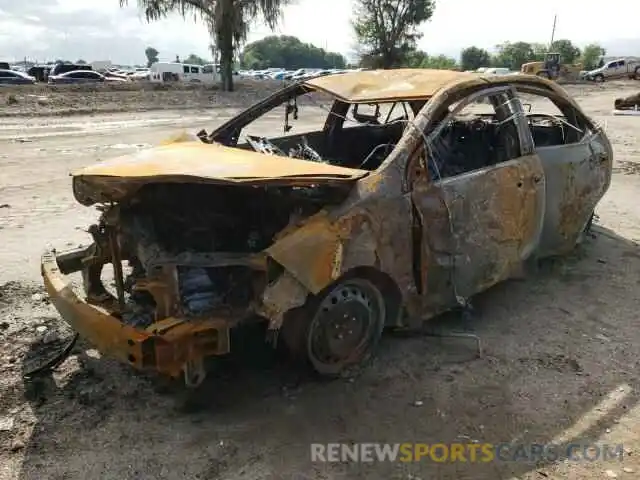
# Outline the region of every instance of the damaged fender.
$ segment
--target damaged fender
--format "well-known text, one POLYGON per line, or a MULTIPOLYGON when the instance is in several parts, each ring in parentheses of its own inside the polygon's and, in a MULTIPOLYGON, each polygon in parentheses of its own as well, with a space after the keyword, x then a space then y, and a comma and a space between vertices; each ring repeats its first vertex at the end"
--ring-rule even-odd
POLYGON ((298 229, 283 236, 265 251, 270 257, 284 267, 286 271, 272 286, 268 286, 263 296, 264 306, 263 310, 269 313, 275 328, 282 320, 282 314, 287 310, 304 304, 308 293, 317 294, 341 277, 352 268, 366 266, 377 268, 379 264, 377 252, 377 244, 367 216, 359 212, 333 221, 325 210, 310 218, 298 229), (286 302, 281 301, 286 297, 286 302))
POLYGON ((289 272, 285 271, 275 282, 267 286, 262 294, 261 303, 256 309, 257 313, 269 319, 269 329, 276 330, 280 328, 283 322, 285 313, 293 309, 304 305, 310 291, 303 285, 289 272))

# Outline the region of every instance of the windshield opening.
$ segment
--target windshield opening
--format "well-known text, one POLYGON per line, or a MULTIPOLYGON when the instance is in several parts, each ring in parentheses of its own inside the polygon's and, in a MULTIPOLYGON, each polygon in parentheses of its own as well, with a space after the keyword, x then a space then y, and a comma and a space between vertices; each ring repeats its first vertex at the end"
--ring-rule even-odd
POLYGON ((413 120, 415 113, 424 103, 398 101, 367 104, 353 104, 341 101, 328 94, 303 87, 302 91, 294 91, 274 101, 274 105, 268 105, 257 118, 238 127, 234 135, 237 139, 236 148, 255 151, 267 155, 275 155, 363 170, 375 170, 382 164, 400 140, 408 122, 413 120))

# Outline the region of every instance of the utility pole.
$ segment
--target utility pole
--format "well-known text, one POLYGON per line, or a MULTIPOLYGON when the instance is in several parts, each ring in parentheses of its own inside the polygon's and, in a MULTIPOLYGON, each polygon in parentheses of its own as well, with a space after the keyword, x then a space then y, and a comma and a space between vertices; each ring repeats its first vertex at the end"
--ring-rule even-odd
POLYGON ((551 39, 549 46, 549 51, 551 51, 553 47, 554 38, 555 34, 557 18, 557 14, 554 14, 554 18, 552 30, 551 39))

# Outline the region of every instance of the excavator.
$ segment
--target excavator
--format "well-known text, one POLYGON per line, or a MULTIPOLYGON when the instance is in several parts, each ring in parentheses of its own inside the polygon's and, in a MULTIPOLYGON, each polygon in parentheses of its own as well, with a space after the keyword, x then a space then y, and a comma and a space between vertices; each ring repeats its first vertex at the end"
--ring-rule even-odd
POLYGON ((526 63, 521 66, 521 73, 526 74, 539 76, 556 81, 558 80, 573 81, 579 79, 582 68, 582 64, 562 64, 560 53, 554 53, 550 52, 545 54, 545 61, 530 62, 526 63))

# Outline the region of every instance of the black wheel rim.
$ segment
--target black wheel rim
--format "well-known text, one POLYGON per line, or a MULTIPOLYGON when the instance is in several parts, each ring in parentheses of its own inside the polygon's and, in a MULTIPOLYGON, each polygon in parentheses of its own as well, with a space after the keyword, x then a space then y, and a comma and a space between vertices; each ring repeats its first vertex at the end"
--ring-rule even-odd
POLYGON ((321 373, 339 373, 344 367, 356 364, 363 360, 374 345, 381 332, 384 321, 384 303, 378 290, 370 282, 360 279, 355 279, 339 285, 324 298, 317 309, 311 323, 307 340, 307 351, 312 364, 321 373))

